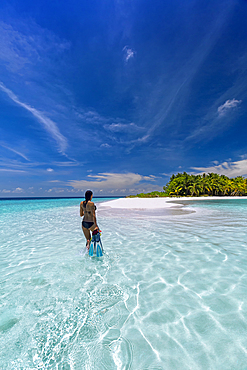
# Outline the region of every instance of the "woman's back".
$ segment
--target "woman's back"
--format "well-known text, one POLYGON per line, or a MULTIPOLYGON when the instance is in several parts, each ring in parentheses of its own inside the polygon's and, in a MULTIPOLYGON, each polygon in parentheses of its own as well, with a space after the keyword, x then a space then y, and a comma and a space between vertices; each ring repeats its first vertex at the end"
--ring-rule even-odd
POLYGON ((92 201, 88 201, 86 204, 86 201, 83 201, 83 206, 84 220, 87 221, 94 221, 95 209, 96 208, 93 202, 92 201))

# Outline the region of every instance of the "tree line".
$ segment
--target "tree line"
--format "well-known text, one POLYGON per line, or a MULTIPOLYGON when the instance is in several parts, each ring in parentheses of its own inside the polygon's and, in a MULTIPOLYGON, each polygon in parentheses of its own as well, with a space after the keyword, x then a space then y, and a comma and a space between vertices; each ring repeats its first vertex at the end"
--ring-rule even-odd
POLYGON ((185 173, 179 173, 176 175, 172 175, 169 181, 163 188, 163 192, 156 191, 149 193, 140 193, 135 196, 142 197, 156 197, 163 196, 161 197, 194 196, 242 196, 247 195, 247 178, 240 176, 234 178, 230 178, 224 175, 220 175, 215 173, 202 174, 196 175, 192 175, 185 173))

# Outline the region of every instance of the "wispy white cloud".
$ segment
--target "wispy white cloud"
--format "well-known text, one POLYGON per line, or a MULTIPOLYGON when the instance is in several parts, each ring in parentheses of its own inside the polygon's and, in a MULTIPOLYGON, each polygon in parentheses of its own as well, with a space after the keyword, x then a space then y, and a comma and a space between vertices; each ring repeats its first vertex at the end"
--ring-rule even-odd
POLYGON ((230 90, 223 94, 221 98, 219 98, 209 110, 209 112, 203 117, 202 122, 199 123, 187 137, 184 142, 192 141, 197 142, 204 140, 210 140, 233 124, 232 116, 230 113, 236 109, 242 102, 242 100, 235 100, 237 99, 228 100, 223 104, 216 108, 219 102, 226 94, 230 92, 230 90))
POLYGON ((71 169, 76 166, 84 166, 79 162, 58 162, 54 161, 50 162, 37 162, 26 161, 24 162, 20 160, 12 160, 0 157, 0 172, 13 173, 28 174, 34 176, 34 175, 41 176, 49 176, 49 174, 54 174, 55 172, 63 175, 67 176, 68 173, 71 173, 71 169))
MULTIPOLYGON (((20 17, 16 18, 8 18, 8 21, 0 21, 0 70, 2 77, 0 88, 12 101, 27 111, 39 122, 50 138, 56 141, 59 152, 64 154, 69 143, 58 126, 58 121, 60 127, 67 128, 61 118, 64 104, 61 100, 64 93, 60 78, 56 79, 56 74, 61 75, 60 71, 64 68, 63 63, 63 57, 65 53, 70 47, 70 43, 65 40, 61 40, 57 35, 50 31, 39 26, 34 19, 25 19, 20 17), (11 80, 11 86, 15 85, 14 90, 9 88, 11 80), (36 105, 39 109, 35 109, 36 105)), ((16 150, 16 154, 22 155, 22 150, 16 150)), ((30 152, 32 153, 32 147, 30 144, 30 152)))
POLYGON ((27 40, 25 36, 20 34, 17 30, 14 30, 12 26, 1 21, 0 24, 0 60, 6 65, 7 69, 11 71, 11 72, 15 72, 23 68, 25 65, 30 63, 27 56, 30 55, 30 45, 27 40))
POLYGON ((134 123, 112 123, 110 124, 105 124, 104 127, 105 129, 110 131, 113 132, 132 132, 142 130, 145 128, 139 126, 134 123))
POLYGON ((124 58, 127 63, 130 60, 128 59, 134 58, 135 52, 135 51, 128 46, 126 45, 123 49, 124 54, 124 58))
POLYGON ((101 126, 107 123, 108 123, 111 118, 102 116, 95 111, 89 110, 88 111, 86 110, 80 109, 82 108, 73 107, 74 111, 73 112, 76 117, 79 121, 80 123, 84 123, 88 125, 97 126, 101 126))
POLYGON ((239 156, 241 157, 239 158, 243 159, 247 159, 247 154, 244 154, 239 156))
POLYGON ((143 143, 147 142, 151 135, 150 133, 148 134, 146 134, 141 137, 138 138, 138 139, 131 141, 130 142, 130 143, 134 142, 132 143, 143 143))
POLYGON ((42 125, 42 126, 51 136, 57 143, 59 147, 59 151, 63 153, 64 153, 66 148, 67 148, 67 140, 60 132, 55 122, 54 122, 43 114, 43 113, 25 103, 21 102, 15 94, 2 83, 0 81, 0 89, 7 94, 10 99, 23 108, 32 114, 42 125))
POLYGON ((11 190, 7 189, 3 189, 2 192, 3 193, 11 193, 11 190))
MULTIPOLYGON (((144 140, 137 139, 133 144, 139 144, 151 139, 154 133, 156 133, 158 127, 162 126, 169 130, 172 126, 177 128, 184 108, 187 100, 191 83, 220 37, 227 21, 232 12, 233 3, 228 3, 222 13, 216 16, 210 28, 210 31, 205 33, 204 37, 200 38, 201 42, 196 48, 192 49, 192 53, 189 53, 190 57, 185 59, 183 54, 179 58, 179 50, 177 61, 182 60, 176 64, 175 70, 171 69, 168 73, 162 71, 159 76, 159 79, 153 89, 153 91, 149 91, 148 97, 144 103, 142 101, 143 119, 146 123, 147 131, 144 140), (168 93, 164 93, 168 86, 170 87, 168 93)), ((190 133, 187 140, 200 138, 201 130, 202 125, 206 137, 207 133, 207 127, 203 125, 204 123, 203 119, 194 131, 195 124, 193 127, 193 132, 190 133)))
POLYGON ((197 171, 200 173, 215 173, 225 175, 229 177, 243 176, 247 176, 247 159, 243 159, 245 160, 235 161, 226 161, 221 164, 216 165, 207 167, 191 167, 192 169, 197 171))
POLYGON ((88 180, 73 180, 69 181, 68 185, 69 185, 76 189, 86 190, 88 188, 100 190, 101 189, 106 190, 115 189, 119 190, 129 188, 139 184, 140 182, 145 181, 153 181, 155 177, 151 176, 143 176, 139 174, 133 173, 124 173, 126 174, 118 173, 101 173, 97 175, 87 175, 88 180))
POLYGON ((172 176, 173 173, 161 173, 162 176, 168 177, 172 176))
POLYGON ((83 165, 79 162, 75 161, 67 161, 63 162, 52 162, 53 165, 60 167, 73 167, 83 165))
POLYGON ((62 193, 66 190, 62 188, 51 188, 45 191, 49 193, 51 192, 60 193, 62 193))
POLYGON ((14 172, 19 173, 24 173, 27 171, 15 169, 1 168, 0 167, 0 171, 3 172, 11 172, 16 173, 14 172))
POLYGON ((27 156, 20 152, 12 148, 11 148, 8 146, 2 143, 0 143, 0 147, 1 146, 4 148, 9 150, 25 159, 26 161, 30 161, 27 157, 27 156))
MULTIPOLYGON (((69 141, 73 142, 73 148, 68 148, 76 155, 81 148, 82 141, 85 149, 89 146, 86 133, 94 132, 94 139, 90 146, 104 147, 106 143, 111 146, 122 144, 124 146, 129 145, 145 143, 150 136, 145 135, 139 138, 141 130, 145 130, 145 127, 116 116, 102 115, 91 107, 89 110, 81 108, 74 103, 74 98, 73 93, 65 88, 60 80, 53 84, 49 82, 55 80, 50 78, 50 73, 55 64, 58 69, 63 70, 64 67, 53 63, 52 68, 47 68, 47 64, 51 64, 53 60, 50 54, 51 45, 58 45, 58 48, 61 52, 67 48, 66 43, 60 43, 51 36, 46 40, 49 45, 45 45, 45 40, 42 39, 42 35, 46 35, 46 30, 38 30, 41 34, 37 41, 39 50, 35 51, 33 44, 24 48, 23 55, 25 58, 23 65, 28 66, 33 65, 31 76, 36 78, 29 81, 29 75, 25 69, 22 73, 14 91, 3 79, 1 88, 15 102, 34 115, 51 137, 57 141, 60 152, 64 153, 69 141), (39 67, 42 71, 42 83, 40 83, 41 73, 37 69, 37 65, 35 58, 36 53, 38 56, 39 67), (121 138, 115 138, 113 134, 122 133, 121 138), (49 52, 47 57, 42 54, 47 48, 49 52), (134 132, 136 135, 130 138, 125 136, 134 132), (104 126, 106 132, 100 129, 104 126), (109 138, 109 131, 111 135, 109 138)), ((36 36, 31 32, 34 30, 28 30, 28 39, 36 36)), ((22 42, 22 35, 18 35, 16 43, 22 42)), ((20 50, 17 46, 12 49, 20 50)))
POLYGON ((241 100, 231 99, 233 100, 228 100, 222 105, 218 107, 218 110, 217 110, 220 117, 225 116, 229 111, 233 111, 232 110, 240 105, 242 101, 241 100))
POLYGON ((141 144, 147 141, 150 135, 145 134, 142 136, 139 135, 146 131, 146 128, 142 126, 119 117, 103 116, 100 115, 96 112, 91 110, 89 111, 77 110, 74 106, 74 113, 78 121, 80 128, 77 127, 76 131, 80 137, 80 144, 81 146, 81 141, 85 142, 86 147, 88 143, 85 139, 85 132, 82 128, 86 123, 87 127, 87 131, 91 128, 94 132, 94 142, 89 145, 91 146, 97 143, 97 147, 106 148, 117 146, 121 145, 121 148, 128 146, 134 146, 137 142, 137 144, 141 144), (104 130, 101 130, 103 126, 104 130))
MULTIPOLYGON (((101 147, 110 147, 121 144, 126 145, 132 144, 136 142, 142 142, 143 138, 138 137, 142 132, 146 130, 144 127, 135 123, 119 117, 103 116, 92 110, 86 111, 74 107, 74 114, 80 126, 80 128, 77 127, 77 132, 81 139, 79 139, 85 141, 85 130, 81 129, 87 124, 87 131, 91 128, 94 132, 94 142, 101 147), (134 139, 132 135, 136 135, 134 136, 138 139, 134 139), (121 133, 121 137, 116 135, 121 133), (104 129, 102 132, 102 126, 104 129), (106 141, 110 140, 110 142, 106 141)), ((87 140, 84 144, 87 145, 87 140)))
POLYGON ((22 188, 18 187, 16 189, 11 192, 14 193, 23 193, 24 191, 22 188))
POLYGON ((151 175, 147 176, 143 176, 143 180, 151 181, 155 181, 153 180, 157 179, 157 176, 151 175))
POLYGON ((70 47, 70 44, 66 41, 62 41, 50 31, 43 29, 30 19, 28 21, 24 20, 22 22, 20 18, 11 24, 0 21, 0 59, 9 71, 16 73, 30 70, 32 66, 40 62, 47 63, 52 56, 52 55, 59 54, 70 47))

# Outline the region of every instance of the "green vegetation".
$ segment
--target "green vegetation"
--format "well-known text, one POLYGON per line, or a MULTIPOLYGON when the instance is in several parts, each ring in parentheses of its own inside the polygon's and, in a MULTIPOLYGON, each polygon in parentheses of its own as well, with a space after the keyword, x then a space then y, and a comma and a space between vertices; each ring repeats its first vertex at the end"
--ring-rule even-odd
POLYGON ((146 193, 141 193, 136 195, 132 195, 128 196, 128 198, 132 198, 137 197, 142 198, 146 198, 163 197, 167 197, 166 193, 165 192, 153 191, 154 192, 146 193))
POLYGON ((193 196, 242 196, 247 195, 247 179, 240 176, 233 178, 229 178, 226 176, 213 173, 206 174, 200 175, 190 175, 185 172, 183 173, 179 173, 176 175, 172 175, 168 183, 163 187, 164 191, 162 192, 155 191, 147 194, 141 193, 131 197, 151 198, 152 197, 170 197, 193 196))

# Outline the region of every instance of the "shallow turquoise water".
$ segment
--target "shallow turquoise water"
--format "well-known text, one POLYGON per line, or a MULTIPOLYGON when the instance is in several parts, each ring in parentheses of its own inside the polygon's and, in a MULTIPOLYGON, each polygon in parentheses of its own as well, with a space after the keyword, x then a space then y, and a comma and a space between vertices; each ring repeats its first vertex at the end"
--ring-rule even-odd
POLYGON ((102 231, 102 240, 105 250, 104 258, 98 259, 85 255, 85 241, 81 230, 79 212, 79 199, 58 200, 0 201, 0 369, 91 369, 172 370, 202 369, 229 370, 247 370, 247 244, 246 240, 247 200, 238 200, 187 202, 193 213, 160 213, 156 215, 151 212, 149 217, 142 211, 121 211, 98 208, 98 221, 102 231))

